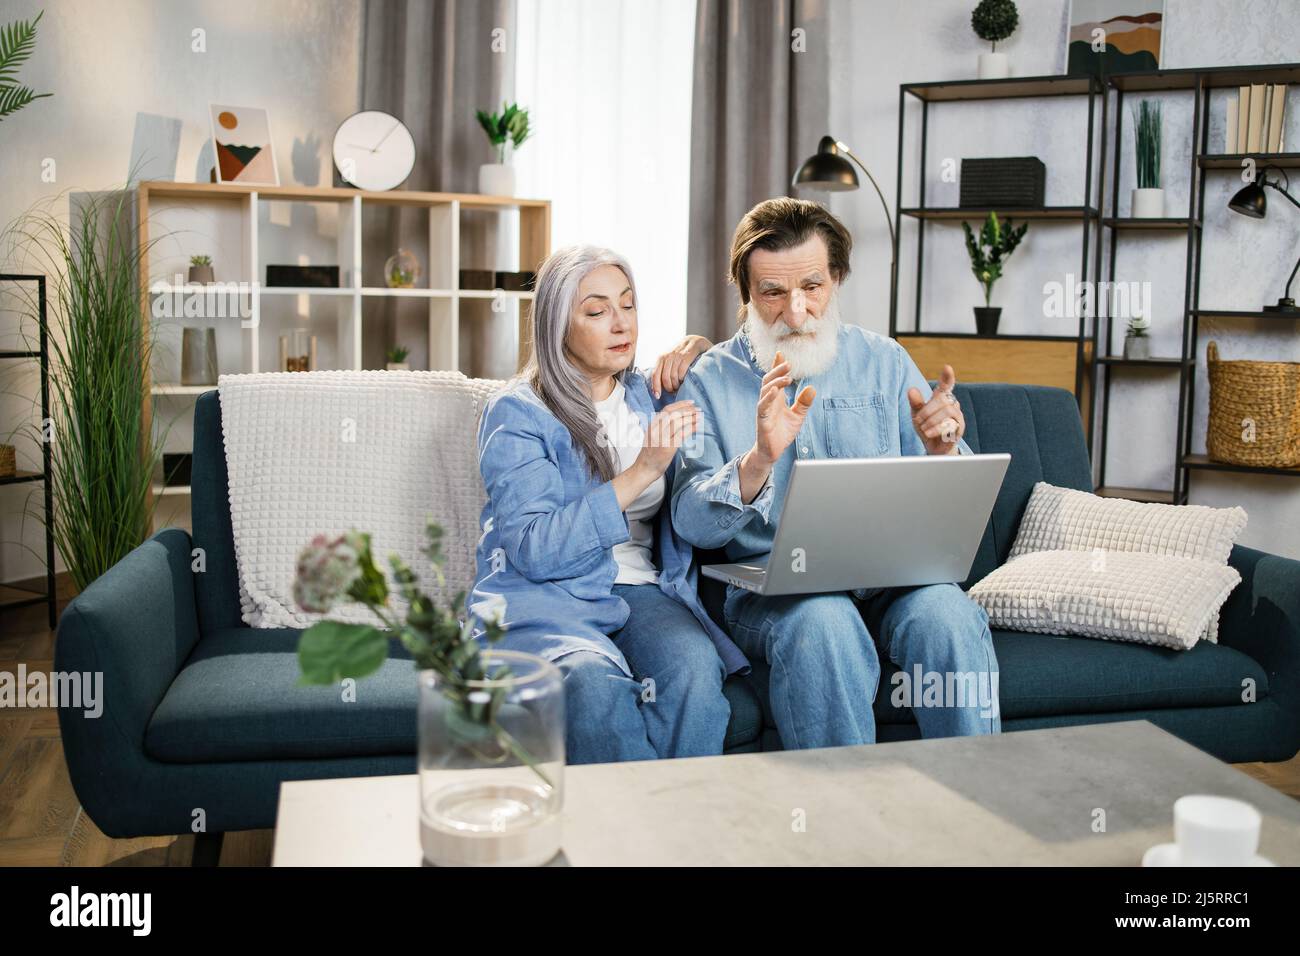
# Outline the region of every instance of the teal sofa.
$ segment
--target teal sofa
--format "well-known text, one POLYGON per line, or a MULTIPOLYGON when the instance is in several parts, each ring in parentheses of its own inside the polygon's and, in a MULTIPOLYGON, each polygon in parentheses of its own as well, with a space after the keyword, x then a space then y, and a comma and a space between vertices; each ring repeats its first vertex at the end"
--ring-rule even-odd
MULTIPOLYGON (((219 400, 214 390, 197 399, 192 477, 192 536, 179 528, 163 528, 75 598, 61 618, 54 661, 59 671, 103 672, 105 711, 97 720, 71 709, 59 712, 65 755, 76 794, 93 821, 111 838, 188 833, 204 821, 195 862, 212 860, 224 831, 273 827, 282 780, 410 773, 416 768, 416 687, 409 658, 397 643, 380 671, 359 684, 355 702, 343 702, 338 688, 298 686, 297 630, 249 629, 240 618, 219 400)), ((1202 643, 1185 652, 1089 639, 995 631, 1004 731, 1144 718, 1225 761, 1281 761, 1300 751, 1300 563, 1237 545, 1230 557, 1243 579, 1223 608, 1219 644, 1202 643), (1243 702, 1243 684, 1253 683, 1255 700, 1243 702)), ((997 384, 959 384, 956 391, 968 418, 967 441, 976 452, 1010 452, 1011 464, 965 588, 1005 561, 1035 481, 1091 491, 1091 472, 1077 407, 1070 393, 1053 388, 997 384)), ((725 685, 733 709, 725 750, 735 752, 780 748, 767 699, 768 668, 756 662, 753 674, 725 685)), ((875 705, 880 742, 919 737, 911 711, 890 706, 888 667, 875 705)), ((703 584, 702 597, 716 618, 722 601, 714 581, 703 584)))

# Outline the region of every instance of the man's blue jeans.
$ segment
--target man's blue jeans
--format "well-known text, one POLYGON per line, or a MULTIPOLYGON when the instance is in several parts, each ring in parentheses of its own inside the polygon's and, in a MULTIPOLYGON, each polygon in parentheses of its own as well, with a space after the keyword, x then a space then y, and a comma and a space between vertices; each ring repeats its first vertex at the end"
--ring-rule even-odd
POLYGON ((725 605, 725 619, 734 641, 750 656, 768 660, 771 670, 769 694, 773 715, 786 750, 876 742, 875 700, 881 675, 880 654, 884 654, 904 675, 887 689, 889 698, 911 707, 924 738, 997 733, 1002 729, 997 700, 997 665, 986 612, 954 583, 915 587, 873 589, 858 597, 845 593, 766 597, 734 588, 725 605))
POLYGON ((580 651, 564 655, 554 662, 563 674, 565 691, 567 763, 577 764, 721 754, 731 709, 721 690, 726 670, 711 640, 691 612, 653 584, 617 585, 612 588, 631 608, 626 625, 609 636, 627 660, 635 679, 630 679, 610 659, 594 652, 580 651))

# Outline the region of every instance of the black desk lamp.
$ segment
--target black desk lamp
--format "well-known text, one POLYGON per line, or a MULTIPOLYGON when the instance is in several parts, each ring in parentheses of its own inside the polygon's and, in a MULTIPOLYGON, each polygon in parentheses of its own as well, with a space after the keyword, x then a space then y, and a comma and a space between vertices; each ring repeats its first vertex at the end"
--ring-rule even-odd
POLYGON ((869 170, 852 152, 847 145, 828 135, 821 138, 817 153, 803 163, 793 177, 792 186, 832 191, 845 191, 858 188, 859 182, 856 172, 844 156, 851 158, 862 170, 875 188, 885 214, 891 237, 891 266, 890 315, 894 313, 897 291, 897 265, 894 253, 896 242, 893 220, 881 190, 869 170))
MULTIPOLYGON (((1289 178, 1280 168, 1267 166, 1260 173, 1259 181, 1251 183, 1237 192, 1229 202, 1229 209, 1251 218, 1262 219, 1266 216, 1267 198, 1264 187, 1271 187, 1279 192, 1294 205, 1300 208, 1300 202, 1288 192, 1289 178), (1265 173, 1270 168, 1281 174, 1286 181, 1286 187, 1268 179, 1265 173)), ((1296 312, 1300 311, 1291 295, 1291 286, 1300 268, 1299 258, 1288 280, 1284 296, 1274 306, 1264 306, 1262 312, 1296 312)))

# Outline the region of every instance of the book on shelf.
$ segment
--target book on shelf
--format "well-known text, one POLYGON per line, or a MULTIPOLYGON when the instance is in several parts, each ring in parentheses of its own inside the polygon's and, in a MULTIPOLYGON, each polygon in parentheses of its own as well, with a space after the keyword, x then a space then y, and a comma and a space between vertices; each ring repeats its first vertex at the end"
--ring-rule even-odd
POLYGON ((1239 101, 1237 123, 1237 136, 1235 153, 1243 153, 1247 151, 1247 132, 1249 125, 1250 101, 1251 87, 1248 85, 1239 87, 1239 101))
POLYGON ((1283 148, 1284 115, 1287 90, 1287 84, 1274 84, 1271 88, 1270 109, 1268 116, 1267 134, 1265 147, 1267 152, 1281 152, 1283 148))
POLYGON ((1249 96, 1250 104, 1247 136, 1246 151, 1250 153, 1260 152, 1262 148, 1261 137, 1264 121, 1265 97, 1266 84, 1251 84, 1249 96))

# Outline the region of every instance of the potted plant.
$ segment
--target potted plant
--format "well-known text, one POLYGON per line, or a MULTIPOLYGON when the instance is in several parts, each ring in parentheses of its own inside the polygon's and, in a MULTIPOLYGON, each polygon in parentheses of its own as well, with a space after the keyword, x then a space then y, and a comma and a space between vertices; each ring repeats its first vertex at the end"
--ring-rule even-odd
MULTIPOLYGON (((418 718, 420 838, 426 860, 445 865, 542 864, 559 852, 565 754, 563 680, 557 666, 537 656, 491 648, 505 634, 503 600, 481 618, 469 611, 459 620, 465 594, 461 590, 444 610, 420 589, 416 576, 397 553, 390 554, 389 563, 404 612, 392 606, 388 582, 372 557, 370 536, 353 530, 333 539, 319 534, 299 556, 294 584, 294 599, 305 611, 326 613, 342 602, 361 602, 381 626, 326 620, 315 622, 300 635, 298 651, 302 684, 328 685, 374 673, 388 659, 391 639, 396 639, 413 656, 419 687, 418 718)), ((441 526, 429 520, 425 548, 440 586, 444 586, 441 526)))
POLYGON ((18 111, 35 99, 53 96, 51 93, 34 94, 31 89, 14 83, 19 65, 29 58, 34 49, 36 34, 36 25, 43 15, 43 10, 32 21, 17 21, 0 30, 0 120, 18 111))
POLYGON ((406 360, 410 350, 404 346, 395 346, 387 349, 387 370, 396 370, 409 371, 410 367, 406 360))
POLYGON ((969 224, 963 221, 966 245, 973 273, 985 290, 986 306, 974 308, 978 335, 995 335, 1002 308, 991 306, 991 296, 994 284, 1002 275, 1003 264, 1020 243, 1028 228, 1027 223, 1015 228, 1012 220, 1008 218, 1004 226, 999 220, 996 213, 991 211, 977 240, 969 224))
POLYGON ((486 195, 513 196, 515 187, 514 170, 506 161, 506 145, 508 141, 515 150, 531 135, 528 110, 515 104, 503 105, 503 111, 499 114, 478 110, 476 114, 479 121, 496 153, 498 162, 479 166, 479 192, 486 195))
POLYGON ((1161 152, 1161 105, 1158 101, 1142 100, 1134 114, 1137 187, 1132 191, 1131 214, 1133 218, 1162 218, 1164 214, 1164 194, 1160 184, 1161 152))
POLYGON ((142 258, 159 237, 141 243, 129 189, 90 193, 64 193, 48 197, 12 223, 3 239, 4 247, 23 254, 10 271, 43 273, 48 276, 49 419, 31 426, 33 437, 50 448, 49 492, 54 502, 51 534, 76 589, 81 592, 150 536, 157 498, 150 495, 155 469, 161 470, 161 453, 168 429, 151 430, 142 412, 157 323, 148 322, 139 277, 142 258), (50 210, 69 208, 70 220, 50 210))
POLYGON ((996 52, 996 43, 1010 37, 1018 25, 1018 10, 1013 0, 981 0, 972 13, 971 26, 978 37, 993 44, 990 52, 980 54, 978 60, 978 79, 996 79, 1010 76, 1007 54, 996 52))
POLYGON ((1134 315, 1128 322, 1123 348, 1123 357, 1127 359, 1145 359, 1150 357, 1149 320, 1139 313, 1134 315))
POLYGON ((207 284, 215 281, 214 273, 210 256, 206 255, 195 255, 190 257, 190 263, 188 271, 188 283, 207 284))

